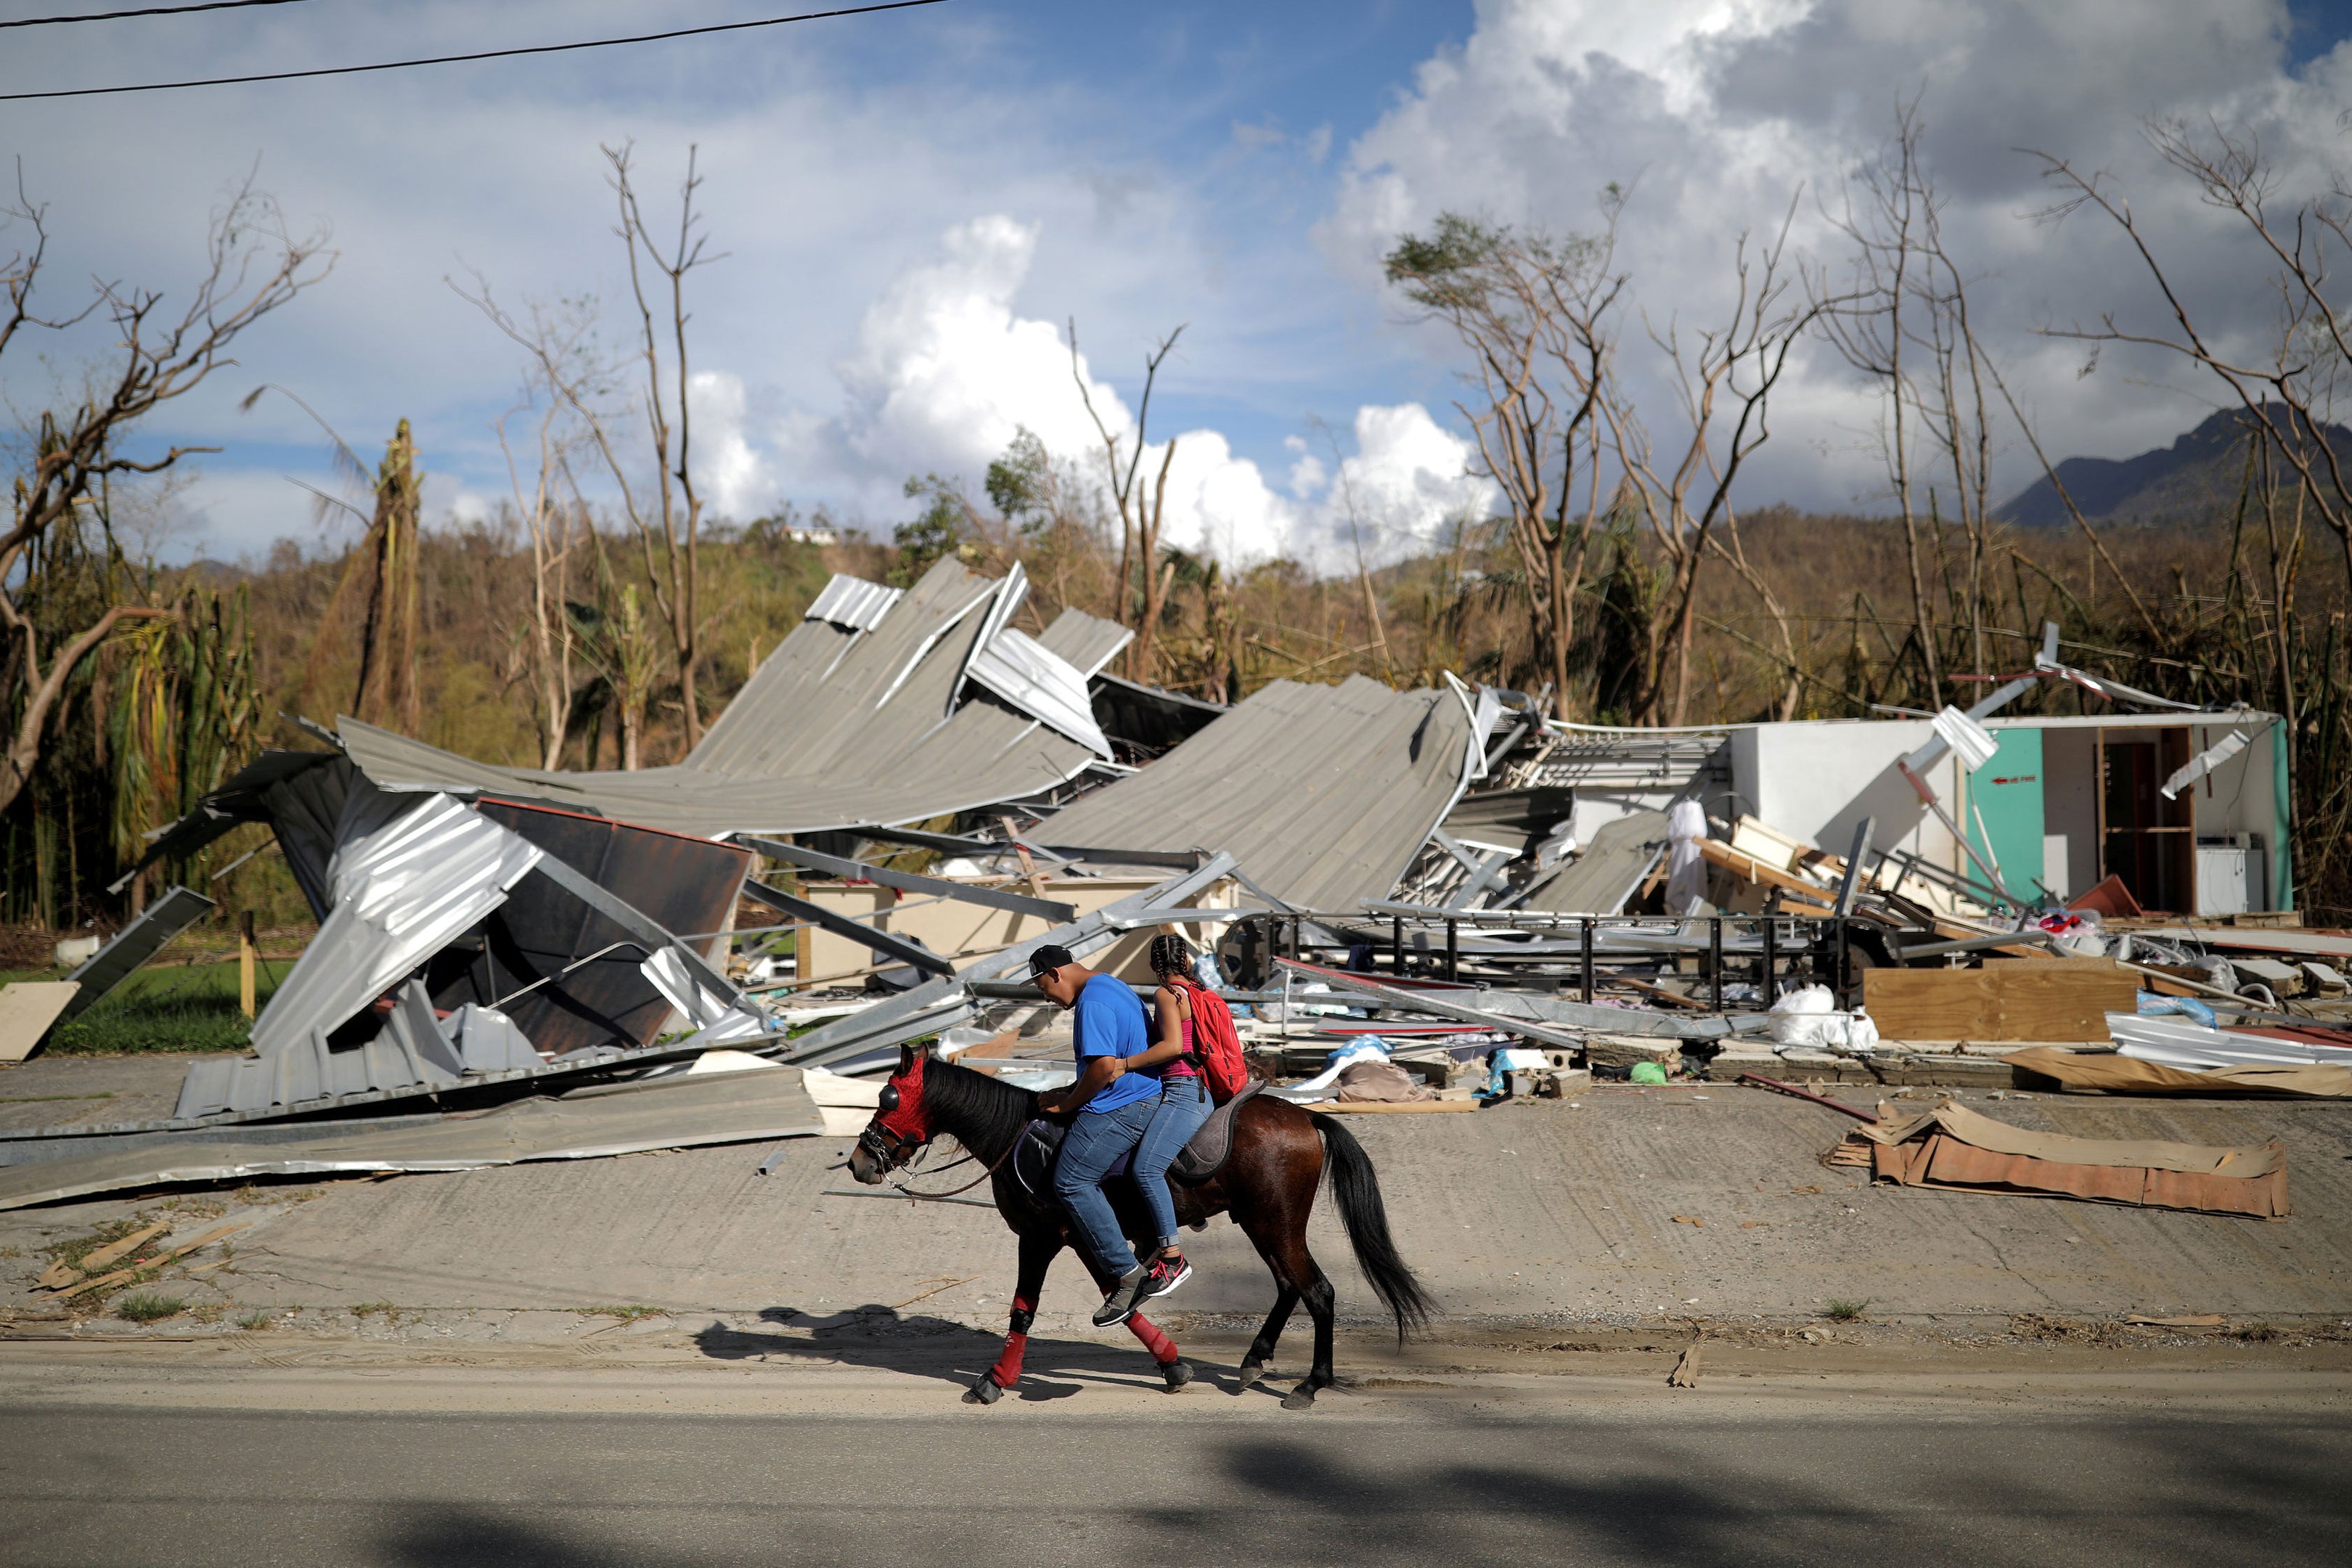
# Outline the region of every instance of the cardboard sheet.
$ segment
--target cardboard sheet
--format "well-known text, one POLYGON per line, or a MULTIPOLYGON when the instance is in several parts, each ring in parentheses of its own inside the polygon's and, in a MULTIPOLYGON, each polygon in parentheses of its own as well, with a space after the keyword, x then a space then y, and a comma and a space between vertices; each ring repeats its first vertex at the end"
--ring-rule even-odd
POLYGON ((80 990, 78 982, 67 980, 51 982, 16 982, 0 988, 0 1063, 26 1060, 80 990))
POLYGON ((2010 1054, 2005 1059, 2011 1066, 2055 1081, 2067 1088, 2133 1094, 2280 1095, 2339 1098, 2352 1097, 2352 1068, 2330 1064, 2252 1064, 2198 1070, 2163 1065, 2116 1054, 2071 1052, 2035 1047, 2010 1054))
POLYGON ((1867 1149, 1874 1178, 1913 1186, 2032 1195, 2065 1196, 2096 1202, 2278 1218, 2289 1214, 2283 1146, 2276 1142, 2258 1146, 2200 1145, 2150 1140, 2098 1140, 2031 1131, 1991 1120, 1948 1101, 1927 1112, 1903 1117, 1883 1105, 1880 1122, 1851 1128, 1843 1148, 1867 1149))

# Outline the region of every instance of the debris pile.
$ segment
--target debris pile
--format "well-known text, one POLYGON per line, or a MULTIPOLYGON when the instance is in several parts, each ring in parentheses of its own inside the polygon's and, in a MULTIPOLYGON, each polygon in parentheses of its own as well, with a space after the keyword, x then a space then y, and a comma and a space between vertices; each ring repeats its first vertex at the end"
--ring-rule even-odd
MULTIPOLYGON (((1028 1088, 1069 1080, 1067 1025, 1027 982, 1026 955, 1047 942, 1143 988, 1150 935, 1189 936, 1273 1092, 1340 1112, 1432 1113, 1582 1092, 1597 1082, 2030 1086, 2106 1092, 2352 1094, 2352 937, 2295 923, 2279 721, 2256 711, 2195 712, 2065 667, 2053 627, 2032 666, 1969 710, 1879 719, 1632 731, 1549 720, 1541 698, 1446 679, 1429 689, 1276 681, 1229 709, 1106 675, 1129 633, 1072 610, 1034 637, 1014 626, 1029 593, 1020 568, 992 581, 945 560, 907 591, 837 576, 683 762, 629 773, 568 773, 490 766, 345 719, 312 751, 268 752, 158 837, 149 860, 186 854, 243 823, 266 823, 318 920, 318 933, 253 1025, 251 1054, 195 1062, 169 1120, 51 1129, 0 1139, 0 1206, 163 1183, 292 1173, 430 1170, 852 1131, 872 1112, 876 1072, 912 1040, 1028 1088), (2042 682, 2143 711, 2003 719, 2000 710, 2042 682)), ((2284 1169, 2116 1163, 2011 1141, 1960 1110, 1854 1131, 1874 1172, 1893 1181, 2284 1214, 2284 1169)), ((56 1017, 89 1005, 213 906, 173 889, 64 981, 0 995, 0 1060, 29 1052, 56 1017)))

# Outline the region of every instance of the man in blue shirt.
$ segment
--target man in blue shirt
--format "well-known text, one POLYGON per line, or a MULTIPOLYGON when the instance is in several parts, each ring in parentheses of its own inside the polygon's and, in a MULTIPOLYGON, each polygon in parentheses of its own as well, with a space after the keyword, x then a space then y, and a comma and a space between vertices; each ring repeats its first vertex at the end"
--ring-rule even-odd
POLYGON ((1061 1145, 1055 1173, 1055 1192, 1101 1271, 1118 1280, 1092 1318, 1097 1327, 1117 1324, 1131 1314, 1133 1288, 1144 1272, 1101 1186, 1107 1173, 1120 1156, 1134 1150, 1151 1121, 1162 1086, 1158 1075, 1127 1071, 1126 1058, 1141 1055, 1150 1047, 1146 1015, 1129 984, 1079 964, 1067 948, 1048 943, 1031 953, 1029 969, 1040 990, 1057 1005, 1073 1010, 1078 1079, 1068 1088, 1042 1095, 1039 1108, 1049 1115, 1077 1108, 1061 1145))

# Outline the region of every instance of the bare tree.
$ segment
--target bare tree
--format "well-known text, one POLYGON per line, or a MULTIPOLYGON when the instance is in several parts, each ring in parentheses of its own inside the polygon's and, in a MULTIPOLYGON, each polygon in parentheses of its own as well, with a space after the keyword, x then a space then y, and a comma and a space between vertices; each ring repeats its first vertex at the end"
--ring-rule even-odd
POLYGON ((1357 501, 1352 477, 1339 449, 1336 435, 1326 422, 1316 417, 1311 422, 1332 456, 1332 483, 1340 497, 1342 510, 1348 521, 1358 580, 1372 642, 1380 658, 1385 679, 1393 686, 1397 678, 1394 658, 1390 646, 1383 618, 1370 571, 1364 539, 1367 524, 1357 501))
POLYGON ((1150 683, 1156 678, 1157 633, 1172 574, 1161 570, 1159 558, 1168 477, 1178 443, 1173 438, 1164 447, 1156 479, 1148 493, 1139 486, 1140 468, 1148 444, 1149 410, 1159 372, 1186 328, 1180 324, 1147 355, 1145 379, 1132 433, 1113 434, 1095 405, 1080 356, 1075 318, 1068 324, 1073 376, 1103 446, 1106 487, 1121 523, 1121 542, 1116 601, 1119 624, 1132 626, 1137 634, 1126 655, 1129 679, 1150 683))
POLYGON ((568 609, 572 556, 593 525, 572 473, 572 454, 590 438, 581 411, 600 402, 607 368, 593 353, 594 301, 576 299, 552 307, 532 302, 520 320, 497 302, 486 280, 477 272, 472 294, 450 279, 448 285, 525 352, 528 368, 521 400, 497 421, 496 431, 508 467, 513 506, 524 524, 532 561, 532 621, 523 632, 544 769, 559 767, 573 707, 572 676, 579 641, 568 609), (526 416, 531 424, 529 480, 509 427, 526 416))
POLYGON ((632 180, 632 147, 604 147, 620 214, 616 231, 626 249, 645 373, 645 416, 656 474, 650 514, 641 507, 609 442, 598 442, 621 485, 625 514, 639 542, 655 604, 669 637, 679 684, 687 746, 698 742, 702 731, 697 674, 705 631, 700 606, 699 524, 703 504, 691 473, 690 373, 685 283, 690 271, 725 258, 704 253, 708 239, 697 205, 697 149, 690 146, 675 235, 666 242, 646 224, 632 180))
POLYGON ((2256 357, 2240 355, 2200 325, 2135 218, 2130 204, 2104 174, 2081 173, 2063 158, 2042 153, 2044 178, 2060 192, 2060 200, 2042 216, 2053 221, 2087 209, 2104 215, 2125 235, 2161 298, 2174 330, 2129 328, 2107 312, 2096 325, 2045 329, 2055 337, 2158 348, 2208 373, 2225 385, 2289 474, 2297 495, 2337 537, 2348 574, 2352 572, 2352 476, 2346 472, 2347 456, 2332 437, 2336 401, 2352 377, 2352 315, 2335 302, 2330 269, 2352 256, 2352 189, 2338 174, 2326 190, 2275 209, 2279 180, 2252 133, 2210 125, 2200 132, 2179 121, 2150 122, 2147 138, 2167 163, 2194 183, 2206 204, 2234 216, 2268 262, 2267 291, 2274 298, 2274 327, 2256 357))
MULTIPOLYGON (((1930 601, 1915 485, 1912 423, 1921 399, 1916 378, 1923 332, 1918 315, 1937 310, 1932 285, 1922 280, 1927 230, 1933 218, 1935 197, 1920 177, 1916 144, 1921 130, 1916 98, 1896 104, 1897 128, 1891 155, 1868 163, 1847 187, 1844 213, 1833 220, 1853 243, 1852 277, 1842 308, 1822 310, 1822 321, 1831 341, 1855 369, 1884 384, 1886 425, 1880 443, 1905 535, 1916 644, 1922 665, 1924 691, 1931 706, 1942 704, 1944 678, 1937 620, 1930 601)), ((1825 285, 1816 290, 1816 303, 1827 306, 1830 294, 1825 285)))
POLYGON ((1613 184, 1602 196, 1603 229, 1597 235, 1557 238, 1445 212, 1427 236, 1403 235, 1384 260, 1387 279, 1432 316, 1451 325, 1475 363, 1465 378, 1475 395, 1455 405, 1475 433, 1481 470, 1501 489, 1509 521, 1508 536, 1522 569, 1538 656, 1551 681, 1557 716, 1570 717, 1569 658, 1576 632, 1576 596, 1583 579, 1593 531, 1603 511, 1599 458, 1615 348, 1616 308, 1628 277, 1615 269, 1616 230, 1625 194, 1613 184))
POLYGON ((1686 720, 1697 587, 1715 527, 1732 515, 1732 492, 1745 461, 1769 438, 1769 405, 1792 350, 1832 302, 1796 295, 1783 261, 1794 200, 1771 242, 1752 254, 1745 233, 1735 247, 1736 290, 1726 324, 1701 331, 1687 353, 1673 325, 1652 334, 1675 366, 1688 434, 1670 466, 1660 461, 1643 424, 1622 400, 1612 395, 1602 402, 1611 444, 1626 475, 1625 501, 1643 515, 1667 570, 1660 615, 1646 627, 1643 666, 1632 706, 1638 721, 1680 725, 1686 720))
POLYGON ((100 280, 82 310, 62 319, 38 316, 31 304, 47 253, 46 210, 25 197, 20 169, 15 200, 0 210, 0 229, 24 226, 29 237, 0 265, 0 357, 26 328, 63 330, 94 314, 109 322, 114 343, 92 368, 78 402, 40 411, 12 486, 12 513, 0 540, 0 628, 8 638, 9 727, 0 767, 0 810, 23 792, 40 756, 58 699, 75 668, 125 621, 169 617, 171 610, 120 602, 69 635, 53 655, 44 655, 42 629, 26 609, 37 588, 39 552, 57 534, 79 528, 81 513, 112 476, 163 473, 192 454, 218 448, 173 445, 152 459, 131 458, 121 448, 139 422, 162 405, 190 392, 230 361, 228 352, 238 335, 324 276, 332 262, 320 234, 297 239, 288 232, 277 205, 247 181, 210 221, 206 268, 177 315, 166 312, 164 293, 100 280))

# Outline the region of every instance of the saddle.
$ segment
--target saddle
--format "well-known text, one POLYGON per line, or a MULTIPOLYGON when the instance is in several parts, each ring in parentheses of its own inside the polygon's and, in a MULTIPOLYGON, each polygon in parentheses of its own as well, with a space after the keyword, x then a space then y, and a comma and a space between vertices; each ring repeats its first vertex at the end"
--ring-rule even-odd
MULTIPOLYGON (((1265 1086, 1255 1079, 1223 1104, 1215 1108, 1172 1163, 1168 1173, 1172 1180, 1189 1185, 1202 1184, 1217 1174, 1231 1155, 1235 1112, 1265 1086)), ((1013 1173, 1025 1190, 1035 1197, 1050 1195, 1053 1165, 1066 1128, 1066 1123, 1042 1118, 1029 1121, 1020 1137, 1013 1159, 1013 1173)), ((1133 1150, 1123 1152, 1106 1173, 1106 1180, 1132 1174, 1133 1150)))

